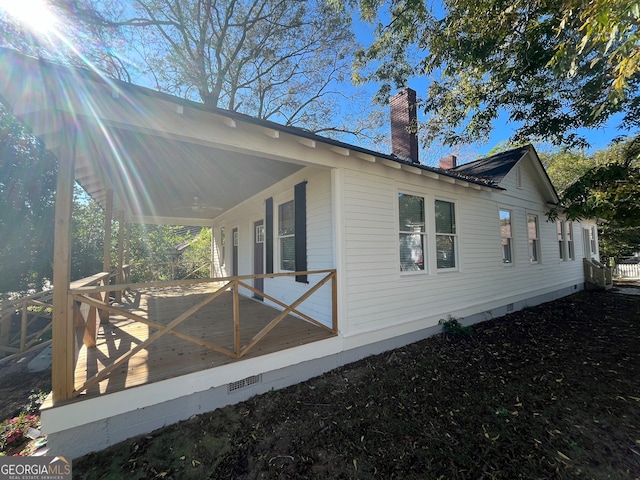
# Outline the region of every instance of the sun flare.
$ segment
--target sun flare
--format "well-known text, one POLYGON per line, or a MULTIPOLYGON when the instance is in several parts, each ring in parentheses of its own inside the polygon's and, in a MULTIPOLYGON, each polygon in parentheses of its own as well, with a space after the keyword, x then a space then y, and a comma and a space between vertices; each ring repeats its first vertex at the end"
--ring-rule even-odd
POLYGON ((51 11, 50 7, 45 0, 0 0, 0 10, 4 10, 7 14, 28 28, 34 33, 47 34, 54 31, 58 20, 55 14, 51 11))

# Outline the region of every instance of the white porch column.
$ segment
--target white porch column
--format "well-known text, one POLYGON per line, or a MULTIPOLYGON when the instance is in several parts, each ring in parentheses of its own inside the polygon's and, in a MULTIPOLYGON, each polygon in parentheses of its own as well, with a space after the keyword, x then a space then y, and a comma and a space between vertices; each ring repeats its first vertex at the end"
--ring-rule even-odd
POLYGON ((213 278, 215 277, 215 273, 214 269, 215 265, 215 246, 214 227, 210 227, 211 231, 210 248, 210 277, 208 278, 213 278))
POLYGON ((60 146, 58 150, 58 169, 56 191, 54 242, 53 277, 52 354, 52 400, 54 404, 71 398, 74 390, 75 350, 76 352, 73 315, 73 302, 68 292, 70 284, 71 236, 73 193, 75 177, 74 173, 75 163, 76 132, 74 127, 67 127, 60 134, 60 146))

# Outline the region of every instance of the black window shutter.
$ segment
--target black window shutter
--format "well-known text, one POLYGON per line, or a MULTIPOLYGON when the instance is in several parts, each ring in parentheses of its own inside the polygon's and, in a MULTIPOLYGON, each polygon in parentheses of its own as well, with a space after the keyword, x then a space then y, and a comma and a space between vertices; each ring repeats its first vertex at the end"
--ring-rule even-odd
MULTIPOLYGON (((294 204, 295 226, 295 265, 296 271, 307 271, 307 229, 306 206, 306 181, 297 184, 294 188, 294 204)), ((308 283, 307 279, 307 275, 296 275, 296 282, 308 283)))
POLYGON ((273 258, 273 243, 274 239, 273 230, 273 197, 268 197, 265 202, 266 211, 265 212, 265 229, 266 269, 266 273, 274 273, 273 258))

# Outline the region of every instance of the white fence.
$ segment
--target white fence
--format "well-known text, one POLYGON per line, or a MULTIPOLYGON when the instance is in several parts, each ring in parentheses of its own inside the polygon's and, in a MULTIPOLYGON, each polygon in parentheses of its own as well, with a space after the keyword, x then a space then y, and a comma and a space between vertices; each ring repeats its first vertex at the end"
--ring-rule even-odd
POLYGON ((640 264, 637 263, 633 264, 622 264, 616 264, 613 272, 613 276, 619 278, 627 278, 640 279, 640 264))

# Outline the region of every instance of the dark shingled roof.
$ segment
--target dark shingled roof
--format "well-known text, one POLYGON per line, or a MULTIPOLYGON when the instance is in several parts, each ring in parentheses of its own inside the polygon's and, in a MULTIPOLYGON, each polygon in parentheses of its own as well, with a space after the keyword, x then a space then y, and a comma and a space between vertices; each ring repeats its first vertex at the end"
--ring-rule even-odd
POLYGON ((494 183, 499 184, 520 159, 532 148, 530 145, 499 153, 495 155, 477 160, 451 169, 451 172, 492 180, 494 183))

